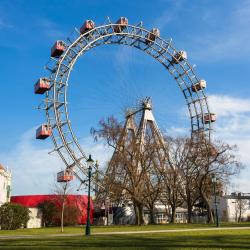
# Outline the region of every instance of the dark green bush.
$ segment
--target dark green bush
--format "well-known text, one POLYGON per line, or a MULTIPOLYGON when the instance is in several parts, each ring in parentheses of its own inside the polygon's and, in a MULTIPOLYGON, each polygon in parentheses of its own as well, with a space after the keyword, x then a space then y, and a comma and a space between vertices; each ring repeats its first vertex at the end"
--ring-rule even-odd
MULTIPOLYGON (((46 227, 56 226, 60 226, 61 224, 61 213, 62 205, 60 204, 60 200, 55 199, 53 200, 46 200, 38 206, 43 215, 42 217, 43 219, 43 225, 46 227)), ((70 204, 66 203, 64 209, 64 226, 70 226, 75 225, 77 224, 77 220, 80 215, 80 213, 79 208, 75 205, 70 204)))
POLYGON ((14 230, 22 227, 26 227, 27 223, 29 219, 29 212, 30 212, 28 208, 18 204, 6 203, 0 207, 0 225, 2 230, 14 230))
POLYGON ((45 200, 45 201, 38 206, 41 211, 43 216, 42 215, 43 221, 43 225, 46 227, 53 226, 55 225, 55 221, 57 216, 57 210, 58 210, 56 206, 54 201, 45 200))

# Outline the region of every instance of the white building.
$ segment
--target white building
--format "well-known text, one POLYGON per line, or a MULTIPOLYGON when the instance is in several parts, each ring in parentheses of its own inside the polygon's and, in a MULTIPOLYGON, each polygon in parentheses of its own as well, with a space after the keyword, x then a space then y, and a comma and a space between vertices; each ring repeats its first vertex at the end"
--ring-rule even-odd
POLYGON ((27 223, 26 227, 29 228, 41 228, 42 226, 42 212, 37 208, 29 208, 30 214, 29 212, 29 217, 30 217, 28 222, 27 223))
MULTIPOLYGON (((228 221, 232 222, 243 221, 250 221, 250 194, 248 193, 233 193, 230 195, 225 195, 221 197, 219 197, 218 202, 218 214, 221 221, 228 221)), ((213 208, 215 208, 213 200, 212 201, 213 205, 212 203, 213 208)))
POLYGON ((8 169, 5 169, 0 163, 0 206, 5 203, 8 202, 10 202, 10 198, 11 182, 11 171, 8 171, 8 169))

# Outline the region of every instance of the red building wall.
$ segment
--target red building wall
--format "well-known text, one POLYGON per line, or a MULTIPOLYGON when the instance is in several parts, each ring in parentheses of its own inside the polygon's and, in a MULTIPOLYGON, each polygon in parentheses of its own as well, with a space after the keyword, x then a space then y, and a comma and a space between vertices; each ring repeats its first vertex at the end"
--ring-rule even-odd
MULTIPOLYGON (((23 196, 12 196, 10 200, 11 203, 16 203, 22 205, 26 207, 34 208, 45 201, 52 201, 56 203, 54 204, 59 204, 60 202, 60 196, 58 195, 27 195, 23 196)), ((67 204, 74 205, 79 208, 80 214, 81 214, 77 220, 78 224, 86 224, 87 218, 87 205, 88 197, 85 195, 67 195, 66 202, 67 204)), ((91 223, 93 220, 93 214, 94 212, 92 200, 91 199, 90 207, 90 211, 91 223)))

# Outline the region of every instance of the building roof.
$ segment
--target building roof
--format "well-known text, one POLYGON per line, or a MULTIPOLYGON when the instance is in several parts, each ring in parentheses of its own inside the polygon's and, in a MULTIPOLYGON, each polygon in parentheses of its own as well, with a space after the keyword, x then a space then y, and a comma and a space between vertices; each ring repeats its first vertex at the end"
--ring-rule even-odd
POLYGON ((223 198, 228 199, 246 199, 250 200, 250 195, 238 195, 240 196, 234 195, 227 195, 223 196, 223 198))

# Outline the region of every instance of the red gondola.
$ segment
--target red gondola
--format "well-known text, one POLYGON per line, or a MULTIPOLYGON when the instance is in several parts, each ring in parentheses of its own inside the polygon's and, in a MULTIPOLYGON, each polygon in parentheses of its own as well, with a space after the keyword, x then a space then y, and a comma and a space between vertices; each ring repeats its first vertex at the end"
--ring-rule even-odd
POLYGON ((193 84, 191 88, 193 92, 196 92, 201 90, 205 88, 206 88, 206 81, 204 80, 200 80, 198 83, 194 84, 193 84))
POLYGON ((57 174, 57 182, 67 182, 73 180, 73 175, 71 171, 67 170, 59 172, 57 174))
POLYGON ((40 78, 36 83, 34 86, 34 93, 37 94, 43 94, 50 89, 50 80, 47 78, 40 78))
POLYGON ((52 133, 52 129, 50 125, 44 124, 40 126, 36 131, 36 139, 45 139, 51 135, 52 133))
POLYGON ((91 20, 86 20, 80 29, 80 33, 83 34, 89 31, 90 30, 94 29, 95 27, 95 23, 91 20))
POLYGON ((212 113, 206 113, 205 115, 204 113, 203 121, 206 125, 207 124, 211 122, 215 122, 216 120, 216 114, 212 113))
POLYGON ((62 55, 66 48, 65 43, 62 41, 56 41, 52 48, 51 49, 51 57, 60 57, 62 55))
POLYGON ((114 26, 114 32, 118 33, 122 32, 122 31, 128 24, 128 19, 125 17, 120 17, 116 23, 117 25, 114 26))
POLYGON ((151 32, 147 34, 146 39, 146 44, 148 44, 154 41, 155 41, 157 36, 159 37, 160 35, 160 30, 156 28, 154 28, 150 31, 151 32))
POLYGON ((172 63, 177 64, 181 61, 184 61, 182 60, 187 59, 187 55, 186 51, 180 51, 176 53, 172 58, 172 63))

